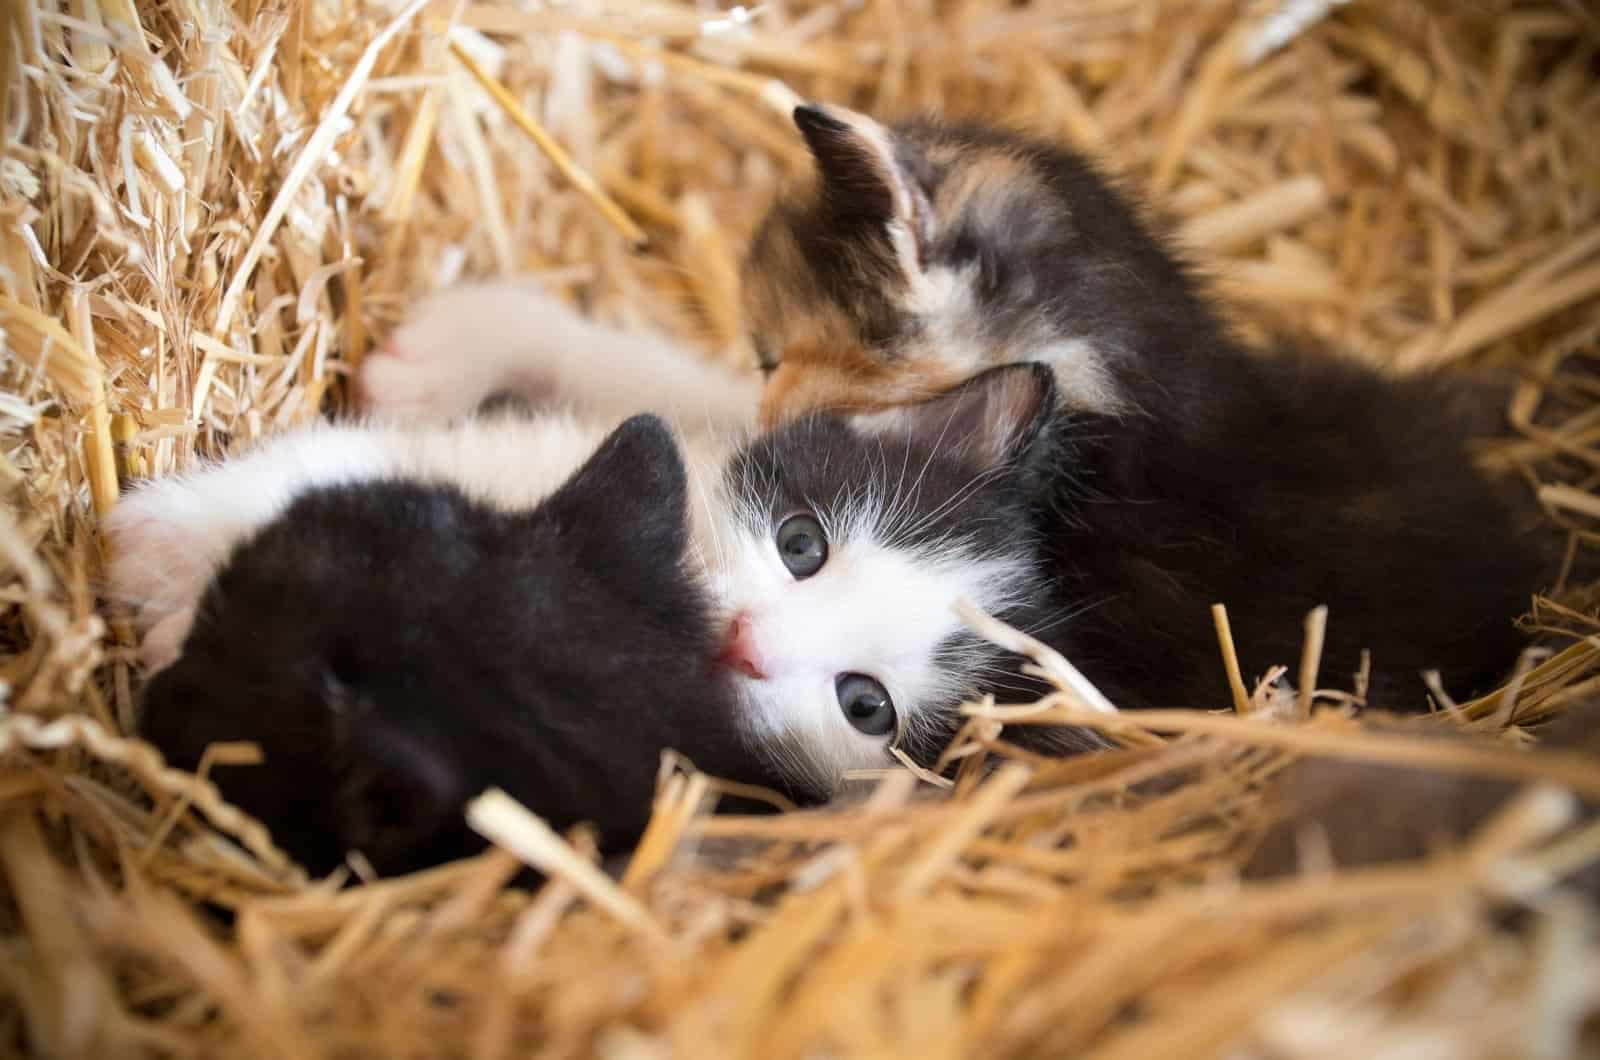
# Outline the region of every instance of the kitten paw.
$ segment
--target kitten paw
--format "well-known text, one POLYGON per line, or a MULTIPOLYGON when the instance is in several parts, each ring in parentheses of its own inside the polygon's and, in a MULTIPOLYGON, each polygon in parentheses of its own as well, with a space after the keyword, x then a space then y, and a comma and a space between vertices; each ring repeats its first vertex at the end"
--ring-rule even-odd
POLYGON ((142 635, 140 658, 150 669, 159 669, 174 660, 191 623, 198 602, 227 543, 225 531, 197 511, 189 492, 174 484, 155 483, 118 502, 105 526, 111 559, 108 572, 107 598, 132 610, 135 627, 142 635))
POLYGON ((195 614, 194 608, 186 608, 170 614, 158 621, 144 636, 139 646, 137 659, 149 676, 175 663, 181 655, 183 646, 193 625, 195 614))
POLYGON ((365 412, 392 419, 432 422, 454 419, 471 413, 485 400, 509 388, 521 393, 542 388, 537 366, 542 332, 548 327, 552 313, 568 312, 542 293, 524 284, 506 282, 464 286, 424 298, 410 319, 363 361, 358 382, 358 395, 365 412))
POLYGON ((454 344, 427 345, 404 333, 397 333, 382 347, 369 354, 361 366, 357 393, 363 411, 387 419, 430 422, 454 419, 472 412, 493 390, 493 384, 479 377, 454 344))

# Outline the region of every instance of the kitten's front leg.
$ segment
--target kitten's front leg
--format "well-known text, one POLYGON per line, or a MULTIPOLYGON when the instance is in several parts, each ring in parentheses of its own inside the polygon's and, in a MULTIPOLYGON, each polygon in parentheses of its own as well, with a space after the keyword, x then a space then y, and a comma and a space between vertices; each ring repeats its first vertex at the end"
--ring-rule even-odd
POLYGON ((510 392, 535 400, 557 400, 603 419, 621 419, 644 410, 663 414, 687 430, 719 433, 746 428, 754 422, 760 384, 753 374, 740 376, 662 338, 632 333, 587 320, 525 282, 496 282, 459 287, 428 297, 382 349, 367 358, 361 369, 360 390, 365 409, 380 416, 416 421, 448 420, 468 414, 495 393, 510 392))
POLYGON ((194 619, 195 609, 211 579, 237 545, 282 512, 296 494, 314 486, 376 476, 392 468, 394 447, 384 447, 376 433, 356 429, 318 426, 282 436, 241 458, 193 472, 144 483, 122 498, 109 515, 104 528, 110 548, 108 599, 131 608, 141 638, 140 659, 152 671, 175 661, 194 619))

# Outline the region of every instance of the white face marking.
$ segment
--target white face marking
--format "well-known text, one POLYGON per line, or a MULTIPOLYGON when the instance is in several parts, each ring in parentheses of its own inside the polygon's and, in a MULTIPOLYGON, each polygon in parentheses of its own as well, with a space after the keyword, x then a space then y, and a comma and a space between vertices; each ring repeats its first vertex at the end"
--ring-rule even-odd
MULTIPOLYGON (((918 343, 942 364, 970 375, 996 364, 994 338, 985 332, 987 316, 976 295, 977 265, 967 265, 959 268, 935 267, 919 274, 902 308, 924 322, 918 343)), ((1003 360, 1015 363, 1032 361, 1049 365, 1055 373, 1062 403, 1072 409, 1114 415, 1128 412, 1127 402, 1119 392, 1108 365, 1116 352, 1081 337, 1061 337, 1052 325, 1041 323, 1018 338, 1010 338, 1003 360)))
POLYGON ((849 722, 838 700, 836 681, 845 674, 863 674, 881 683, 895 704, 898 726, 908 728, 941 724, 928 710, 964 693, 958 678, 935 657, 941 643, 964 628, 951 608, 957 597, 968 596, 987 609, 1003 608, 1028 583, 1024 561, 1011 559, 973 560, 950 551, 912 550, 886 542, 889 536, 871 502, 847 513, 810 512, 822 522, 828 541, 828 559, 816 574, 799 580, 784 566, 776 542, 777 520, 718 498, 706 554, 711 586, 727 618, 745 615, 765 678, 729 671, 736 684, 742 719, 757 744, 772 754, 778 768, 836 791, 848 770, 887 766, 895 735, 866 735, 849 722))
POLYGON ((978 270, 975 264, 958 268, 936 267, 918 273, 904 308, 922 322, 923 330, 920 340, 940 363, 968 375, 974 374, 989 364, 992 350, 983 333, 984 314, 980 310, 975 291, 978 270))

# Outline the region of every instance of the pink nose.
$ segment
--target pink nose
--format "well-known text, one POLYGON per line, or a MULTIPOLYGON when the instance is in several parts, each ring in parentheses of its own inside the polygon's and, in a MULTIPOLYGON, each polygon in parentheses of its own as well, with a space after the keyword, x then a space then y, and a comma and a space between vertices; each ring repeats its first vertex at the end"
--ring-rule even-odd
POLYGON ((741 612, 731 622, 717 660, 720 664, 739 671, 755 679, 761 680, 767 677, 762 657, 756 645, 752 622, 747 614, 741 612))

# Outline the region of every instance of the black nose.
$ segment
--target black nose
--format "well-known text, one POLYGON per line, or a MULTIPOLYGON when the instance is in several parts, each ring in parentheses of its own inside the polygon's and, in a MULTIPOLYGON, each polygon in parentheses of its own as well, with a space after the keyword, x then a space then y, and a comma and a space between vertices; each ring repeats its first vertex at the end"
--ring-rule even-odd
POLYGON ((345 736, 345 769, 334 793, 333 822, 346 851, 358 851, 383 874, 406 872, 471 852, 475 845, 462 817, 467 794, 463 774, 442 743, 383 718, 369 716, 360 719, 345 736))

